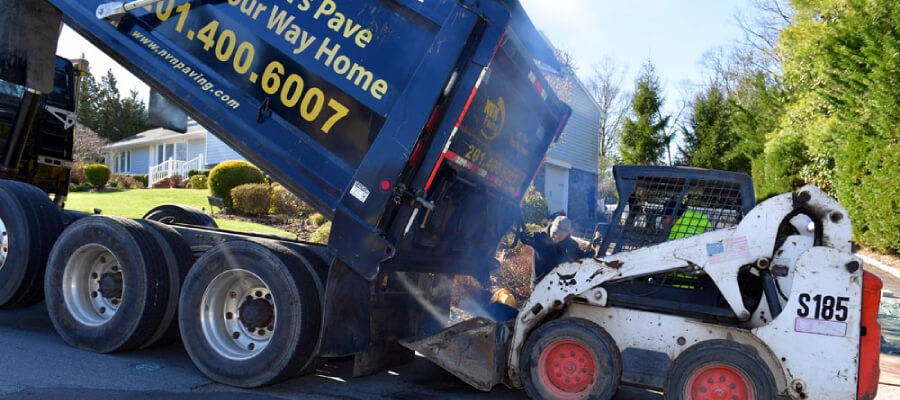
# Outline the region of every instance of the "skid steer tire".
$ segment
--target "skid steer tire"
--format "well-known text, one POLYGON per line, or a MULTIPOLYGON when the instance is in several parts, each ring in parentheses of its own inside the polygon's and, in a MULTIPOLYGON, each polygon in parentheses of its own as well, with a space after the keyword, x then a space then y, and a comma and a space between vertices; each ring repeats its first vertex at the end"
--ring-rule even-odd
POLYGON ((275 383, 309 371, 316 358, 321 326, 321 296, 314 274, 305 268, 295 253, 277 244, 252 241, 233 241, 220 244, 207 251, 194 264, 183 285, 179 307, 179 324, 183 343, 195 366, 205 375, 215 381, 233 386, 251 388, 275 383))
POLYGON ((775 399, 777 390, 775 386, 774 379, 765 362, 756 354, 756 350, 740 344, 724 340, 713 340, 699 343, 679 355, 669 368, 665 385, 664 395, 666 400, 689 400, 707 397, 716 398, 746 400, 762 400, 775 399))
POLYGON ((175 229, 162 223, 148 220, 140 220, 139 222, 148 232, 152 234, 162 250, 166 263, 169 285, 168 305, 166 305, 162 322, 148 341, 139 347, 146 348, 153 346, 164 346, 175 342, 180 337, 177 320, 177 312, 181 286, 193 262, 193 256, 190 248, 182 236, 175 229))
POLYGON ((578 318, 563 318, 546 323, 534 330, 529 336, 523 348, 520 372, 527 395, 533 399, 577 399, 610 400, 615 394, 621 381, 622 367, 621 355, 613 338, 604 330, 593 322, 578 318))
POLYGON ((217 228, 218 226, 210 216, 201 210, 193 207, 181 205, 163 205, 153 208, 144 215, 143 219, 156 221, 167 224, 176 223, 191 225, 217 228))
POLYGON ((35 187, 24 183, 7 180, 0 180, 0 253, 0 308, 9 309, 25 307, 38 303, 43 299, 43 287, 44 273, 49 254, 54 243, 64 228, 60 212, 57 206, 51 202, 46 193, 35 187))
POLYGON ((65 342, 75 347, 101 353, 133 349, 148 343, 164 320, 166 308, 169 303, 170 283, 164 252, 152 233, 136 221, 119 217, 91 216, 77 221, 64 231, 51 251, 45 279, 45 293, 48 312, 55 329, 65 342))

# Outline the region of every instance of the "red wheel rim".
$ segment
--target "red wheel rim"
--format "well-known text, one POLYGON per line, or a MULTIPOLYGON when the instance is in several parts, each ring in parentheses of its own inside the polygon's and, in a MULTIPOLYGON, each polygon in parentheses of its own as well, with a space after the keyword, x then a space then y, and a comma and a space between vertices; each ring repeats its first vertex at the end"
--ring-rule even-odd
POLYGON ((571 399, 581 397, 590 392, 596 383, 597 367, 597 359, 593 351, 582 342, 569 338, 555 340, 546 347, 541 354, 538 365, 540 383, 549 393, 558 398, 571 399))
POLYGON ((693 373, 688 380, 688 384, 685 390, 685 397, 694 400, 755 400, 754 388, 746 374, 738 368, 723 364, 711 364, 702 367, 693 373))

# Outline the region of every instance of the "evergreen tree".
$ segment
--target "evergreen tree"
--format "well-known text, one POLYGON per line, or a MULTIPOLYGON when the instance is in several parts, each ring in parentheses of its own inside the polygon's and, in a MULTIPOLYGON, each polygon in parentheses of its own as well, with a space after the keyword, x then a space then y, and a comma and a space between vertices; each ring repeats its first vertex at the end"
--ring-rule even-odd
POLYGON ((117 86, 117 79, 110 69, 99 81, 89 72, 83 79, 79 90, 78 117, 79 122, 97 133, 100 137, 113 141, 137 134, 153 127, 149 123, 145 104, 136 91, 131 90, 128 97, 122 97, 117 86))
POLYGON ((684 145, 679 147, 681 162, 695 167, 743 172, 749 172, 749 160, 734 150, 741 140, 731 130, 731 109, 724 93, 720 88, 718 83, 713 82, 706 90, 695 97, 688 126, 683 128, 684 145))
POLYGON ((658 164, 666 152, 672 137, 665 132, 670 116, 661 114, 663 104, 660 85, 653 65, 649 62, 643 66, 642 72, 636 82, 636 88, 631 102, 632 114, 624 123, 622 128, 620 150, 622 161, 626 164, 651 165, 658 164))

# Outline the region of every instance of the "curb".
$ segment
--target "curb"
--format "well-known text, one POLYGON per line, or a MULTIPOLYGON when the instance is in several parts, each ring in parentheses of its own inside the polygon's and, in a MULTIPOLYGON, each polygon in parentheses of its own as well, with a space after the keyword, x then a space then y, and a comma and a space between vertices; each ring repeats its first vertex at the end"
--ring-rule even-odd
POLYGON ((876 259, 857 253, 853 254, 858 257, 864 261, 864 263, 871 265, 891 275, 895 278, 900 279, 900 271, 893 267, 887 265, 876 259))

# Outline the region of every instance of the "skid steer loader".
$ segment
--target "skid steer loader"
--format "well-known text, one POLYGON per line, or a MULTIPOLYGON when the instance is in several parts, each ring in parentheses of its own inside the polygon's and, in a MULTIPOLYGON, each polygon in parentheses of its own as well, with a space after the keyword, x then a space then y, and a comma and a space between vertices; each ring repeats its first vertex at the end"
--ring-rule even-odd
POLYGON ((745 174, 687 168, 655 167, 616 167, 615 173, 620 202, 609 225, 598 227, 594 240, 595 257, 559 265, 538 283, 514 320, 493 322, 483 317, 465 321, 433 336, 403 343, 479 389, 488 390, 498 383, 524 388, 531 398, 562 399, 611 399, 621 383, 664 391, 666 399, 873 399, 877 390, 880 329, 876 320, 882 282, 862 269, 862 263, 851 251, 851 225, 846 209, 815 186, 773 197, 755 206, 752 180, 745 174))

